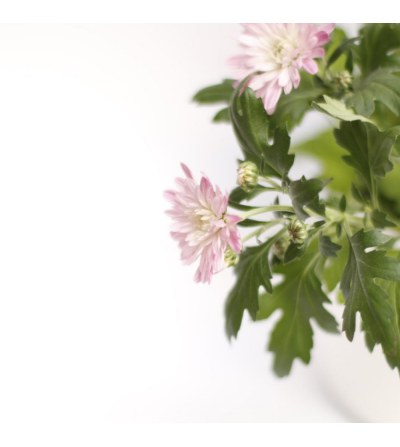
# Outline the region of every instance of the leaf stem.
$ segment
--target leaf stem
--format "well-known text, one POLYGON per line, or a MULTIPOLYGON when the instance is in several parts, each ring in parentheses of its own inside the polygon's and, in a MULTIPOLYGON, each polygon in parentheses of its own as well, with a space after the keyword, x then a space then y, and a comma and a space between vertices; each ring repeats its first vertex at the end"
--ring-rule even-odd
POLYGON ((293 213, 294 211, 293 207, 289 206, 277 205, 272 205, 270 206, 262 207, 253 209, 239 215, 242 219, 243 220, 255 215, 260 214, 267 212, 288 212, 293 213))

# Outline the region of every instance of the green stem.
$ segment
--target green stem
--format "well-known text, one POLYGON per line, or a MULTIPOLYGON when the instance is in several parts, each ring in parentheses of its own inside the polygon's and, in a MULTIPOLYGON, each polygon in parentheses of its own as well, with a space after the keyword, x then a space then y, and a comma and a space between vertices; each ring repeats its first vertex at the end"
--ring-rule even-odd
POLYGON ((293 214, 294 210, 291 206, 275 205, 271 205, 273 206, 269 206, 257 208, 253 209, 239 215, 242 219, 243 220, 255 215, 267 212, 289 212, 293 214))
POLYGON ((348 221, 346 217, 344 217, 343 221, 343 225, 348 236, 350 237, 352 236, 352 232, 348 221))
POLYGON ((279 219, 269 222, 261 227, 242 238, 243 243, 255 236, 259 237, 259 236, 270 228, 271 228, 279 224, 286 222, 286 219, 281 218, 283 219, 279 219))
POLYGON ((379 209, 377 198, 376 184, 373 176, 371 172, 371 187, 372 189, 371 194, 372 204, 373 208, 379 209))
POLYGON ((266 182, 273 186, 278 191, 282 191, 282 189, 281 185, 280 185, 273 180, 268 177, 259 176, 259 180, 266 182))

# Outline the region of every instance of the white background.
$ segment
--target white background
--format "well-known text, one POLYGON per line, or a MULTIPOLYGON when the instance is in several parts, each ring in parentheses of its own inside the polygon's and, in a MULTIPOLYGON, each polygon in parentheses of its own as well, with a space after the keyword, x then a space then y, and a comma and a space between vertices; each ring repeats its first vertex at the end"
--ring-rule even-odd
MULTIPOLYGON (((236 25, 0 25, 0 208, 2 213, 0 237, 1 276, 0 287, 0 416, 3 421, 18 419, 57 421, 158 422, 338 422, 397 419, 398 377, 390 371, 380 353, 368 354, 360 336, 352 346, 342 337, 327 336, 317 328, 312 363, 308 368, 296 361, 290 379, 277 380, 271 370, 272 354, 265 352, 269 333, 277 315, 267 322, 253 324, 246 315, 238 340, 229 344, 224 333, 223 304, 234 278, 230 270, 215 276, 211 286, 195 284, 192 279, 196 267, 181 267, 177 246, 170 238, 162 191, 173 186, 173 177, 180 175, 179 162, 184 161, 198 176, 202 170, 223 189, 231 189, 235 184, 236 157, 241 155, 229 125, 210 125, 215 108, 199 108, 189 100, 198 89, 230 75, 225 60, 238 52, 235 38, 241 29, 236 25), (366 384, 361 379, 373 371, 366 384)), ((329 123, 313 114, 294 138, 295 143, 329 123)), ((303 159, 298 174, 315 175, 318 167, 303 159)), ((332 309, 340 319, 341 308, 332 309)))

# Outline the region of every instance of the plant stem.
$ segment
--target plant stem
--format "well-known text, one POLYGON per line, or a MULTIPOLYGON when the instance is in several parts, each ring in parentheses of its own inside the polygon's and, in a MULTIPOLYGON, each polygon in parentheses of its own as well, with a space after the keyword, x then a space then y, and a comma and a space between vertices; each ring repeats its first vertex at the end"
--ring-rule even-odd
POLYGON ((377 199, 376 183, 374 178, 371 174, 371 183, 372 189, 371 194, 372 198, 372 207, 379 210, 379 205, 377 199))
POLYGON ((282 191, 282 189, 281 185, 280 185, 273 180, 268 177, 259 176, 259 180, 266 182, 273 186, 278 191, 282 191))
POLYGON ((290 206, 276 205, 271 205, 273 206, 269 206, 257 208, 253 209, 239 215, 242 219, 243 220, 255 215, 267 212, 289 212, 293 213, 294 209, 290 206))
POLYGON ((272 227, 285 222, 287 220, 282 218, 283 219, 279 219, 269 222, 261 227, 242 238, 243 243, 249 240, 253 237, 255 236, 259 236, 267 230, 272 227))
POLYGON ((346 217, 344 217, 343 221, 343 225, 347 234, 349 237, 352 236, 352 232, 349 224, 346 217))

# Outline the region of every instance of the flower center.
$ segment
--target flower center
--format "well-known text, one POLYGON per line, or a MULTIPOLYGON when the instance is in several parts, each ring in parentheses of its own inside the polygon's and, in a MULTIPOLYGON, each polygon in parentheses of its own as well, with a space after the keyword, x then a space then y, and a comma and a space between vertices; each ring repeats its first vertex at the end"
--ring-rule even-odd
POLYGON ((296 42, 292 42, 287 39, 281 39, 276 42, 275 50, 273 54, 276 62, 285 68, 291 65, 297 58, 299 54, 299 50, 298 46, 296 42))

